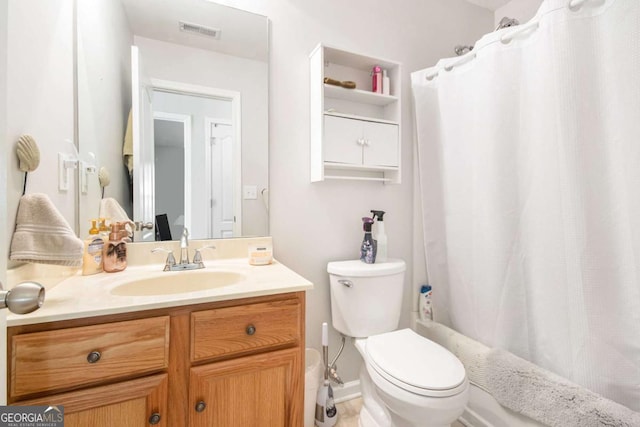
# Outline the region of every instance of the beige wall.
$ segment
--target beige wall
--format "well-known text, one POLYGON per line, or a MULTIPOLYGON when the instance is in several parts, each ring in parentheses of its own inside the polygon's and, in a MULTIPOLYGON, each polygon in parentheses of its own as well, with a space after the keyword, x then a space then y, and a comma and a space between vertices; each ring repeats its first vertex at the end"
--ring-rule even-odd
MULTIPOLYGON (((432 65, 441 57, 453 55, 453 46, 469 40, 475 40, 493 28, 493 13, 460 0, 407 0, 400 2, 373 0, 302 2, 281 0, 265 2, 262 10, 253 9, 268 16, 271 21, 270 136, 271 230, 276 258, 316 284, 314 290, 307 293, 307 346, 320 348, 322 321, 331 323, 329 286, 326 265, 329 261, 357 258, 362 237, 361 217, 369 213, 369 209, 381 209, 388 212, 385 218, 389 244, 389 256, 404 259, 408 263, 402 324, 407 327, 411 314, 414 283, 412 276, 412 257, 414 237, 419 236, 413 228, 413 133, 412 106, 409 72, 432 65), (309 179, 309 74, 308 55, 319 42, 350 50, 401 62, 403 67, 402 112, 402 185, 389 185, 367 182, 332 181, 310 184, 309 179)), ((361 362, 355 349, 350 343, 339 363, 340 373, 345 381, 356 380, 361 362)), ((340 336, 330 327, 331 355, 337 351, 340 336)))
MULTIPOLYGON (((8 158, 7 179, 7 224, 8 236, 12 235, 19 200, 22 193, 24 174, 18 170, 18 160, 15 154, 15 143, 22 134, 29 134, 34 137, 40 149, 41 161, 37 170, 29 174, 27 192, 32 193, 41 192, 47 194, 73 228, 76 220, 76 197, 73 181, 69 191, 59 192, 57 184, 57 152, 72 153, 72 149, 65 139, 74 140, 73 61, 73 0, 8 0, 7 95, 7 154, 8 158)), ((10 242, 9 236, 4 243, 8 249, 10 242)))
POLYGON ((496 27, 501 19, 506 16, 518 19, 521 24, 526 22, 533 17, 544 0, 513 0, 496 10, 494 18, 495 27, 496 27))
MULTIPOLYGON (((360 218, 374 208, 388 211, 385 220, 389 243, 389 256, 404 259, 408 264, 402 325, 407 327, 411 315, 413 290, 422 277, 413 278, 413 256, 415 240, 419 235, 414 228, 414 195, 413 180, 414 164, 412 108, 409 73, 432 65, 441 57, 452 56, 455 45, 475 40, 493 28, 494 13, 460 0, 407 0, 396 2, 382 0, 318 1, 267 0, 261 1, 241 0, 231 4, 268 16, 271 21, 271 51, 269 96, 270 227, 276 258, 316 284, 307 296, 307 345, 320 348, 320 322, 330 320, 330 303, 326 265, 328 261, 356 258, 362 237, 360 218), (309 182, 309 53, 320 42, 350 50, 401 62, 403 67, 402 110, 402 185, 389 185, 367 182, 309 182)), ((16 67, 24 63, 19 57, 31 52, 39 62, 35 70, 27 70, 28 84, 18 85, 8 97, 20 106, 13 113, 12 140, 22 131, 38 132, 34 135, 45 152, 38 173, 30 178, 30 191, 45 191, 55 198, 68 220, 75 223, 74 194, 59 194, 55 185, 55 156, 64 146, 63 139, 73 135, 72 75, 69 70, 71 58, 71 14, 44 15, 49 9, 67 4, 71 0, 10 0, 10 6, 24 3, 30 19, 21 19, 8 27, 20 38, 18 25, 25 26, 21 52, 9 52, 9 57, 17 56, 16 67), (26 40, 34 40, 33 49, 26 40)), ((21 190, 22 174, 16 173, 18 161, 11 156, 8 186, 8 207, 10 230, 21 190)), ((350 343, 339 363, 341 376, 347 381, 356 379, 362 362, 350 343)), ((331 329, 332 356, 337 349, 339 335, 331 329)), ((9 68, 11 84, 11 72, 21 68, 9 68)))

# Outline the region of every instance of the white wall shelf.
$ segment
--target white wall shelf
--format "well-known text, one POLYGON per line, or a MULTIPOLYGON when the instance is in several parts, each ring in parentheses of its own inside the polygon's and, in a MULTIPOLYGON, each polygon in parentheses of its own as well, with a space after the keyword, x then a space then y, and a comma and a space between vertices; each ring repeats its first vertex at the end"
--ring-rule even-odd
POLYGON ((401 183, 401 63, 364 55, 320 44, 310 53, 310 182, 318 182, 327 179, 338 179, 396 183, 401 183), (371 70, 377 65, 387 72, 390 82, 388 95, 371 92, 371 70), (355 90, 324 83, 325 78, 356 83, 355 90))
POLYGON ((324 84, 324 96, 328 98, 340 99, 349 101, 372 104, 373 105, 387 105, 398 101, 398 98, 395 96, 380 94, 359 89, 348 89, 338 86, 328 84, 324 84))
POLYGON ((332 111, 325 111, 325 116, 329 116, 349 118, 354 119, 379 123, 384 123, 388 124, 399 125, 398 121, 387 120, 370 117, 352 114, 332 111))

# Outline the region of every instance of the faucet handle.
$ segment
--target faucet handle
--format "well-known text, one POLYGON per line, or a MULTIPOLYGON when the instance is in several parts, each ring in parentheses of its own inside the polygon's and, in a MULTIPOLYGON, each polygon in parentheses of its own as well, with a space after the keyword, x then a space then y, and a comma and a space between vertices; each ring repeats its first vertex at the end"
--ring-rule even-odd
POLYGON ((176 266, 176 261, 172 251, 164 248, 159 247, 151 250, 152 253, 159 252, 163 252, 167 253, 167 257, 165 262, 165 266, 163 270, 164 271, 170 271, 172 266, 176 266))
POLYGON ((193 263, 198 265, 199 268, 204 268, 204 264, 202 259, 201 250, 206 249, 215 249, 217 248, 213 245, 207 245, 209 246, 204 246, 195 250, 194 258, 193 259, 193 263))

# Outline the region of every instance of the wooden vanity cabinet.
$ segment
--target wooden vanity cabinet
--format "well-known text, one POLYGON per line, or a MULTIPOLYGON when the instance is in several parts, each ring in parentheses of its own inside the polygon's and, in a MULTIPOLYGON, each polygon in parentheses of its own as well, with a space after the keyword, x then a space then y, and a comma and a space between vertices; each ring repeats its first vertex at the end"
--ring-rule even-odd
POLYGON ((12 327, 8 327, 9 370, 8 403, 12 405, 64 405, 66 427, 149 426, 178 426, 235 427, 258 426, 298 427, 303 425, 304 363, 304 292, 292 293, 64 321, 12 327))

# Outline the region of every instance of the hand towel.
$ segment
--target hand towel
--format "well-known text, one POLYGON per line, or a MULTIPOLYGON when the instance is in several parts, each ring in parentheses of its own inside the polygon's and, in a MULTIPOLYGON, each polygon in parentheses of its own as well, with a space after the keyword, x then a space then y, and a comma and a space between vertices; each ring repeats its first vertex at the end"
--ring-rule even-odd
POLYGON ((132 113, 130 109, 128 117, 124 140, 123 145, 123 161, 128 169, 130 177, 134 176, 133 175, 133 136, 132 113))
POLYGON ((134 225, 133 221, 129 218, 126 212, 118 202, 115 198, 103 198, 100 203, 99 217, 102 218, 108 219, 110 223, 121 222, 126 224, 127 230, 131 236, 134 230, 134 225))
POLYGON ((22 196, 20 200, 16 220, 16 226, 11 243, 10 254, 10 259, 17 261, 80 267, 82 262, 84 244, 75 234, 65 219, 56 208, 46 194, 36 193, 22 196))

